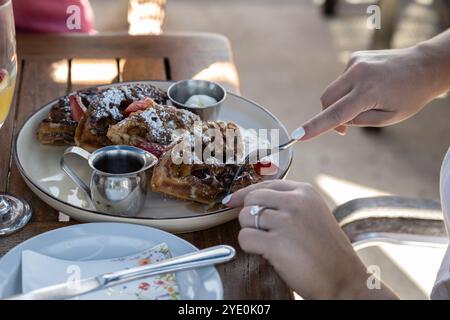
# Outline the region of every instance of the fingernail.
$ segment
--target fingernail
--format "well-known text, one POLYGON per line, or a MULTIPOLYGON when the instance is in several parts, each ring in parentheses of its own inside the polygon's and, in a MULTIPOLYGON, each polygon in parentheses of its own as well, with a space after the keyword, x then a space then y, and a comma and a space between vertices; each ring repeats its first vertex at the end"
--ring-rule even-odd
POLYGON ((223 205, 227 205, 231 200, 233 194, 231 194, 227 195, 227 196, 223 198, 222 203, 223 205))
POLYGON ((341 127, 338 127, 334 129, 336 133, 337 133, 342 136, 345 136, 347 133, 347 127, 339 126, 341 127))
POLYGON ((306 133, 304 128, 302 127, 301 127, 297 129, 293 132, 292 131, 292 135, 291 135, 293 139, 298 140, 302 139, 305 135, 306 133))

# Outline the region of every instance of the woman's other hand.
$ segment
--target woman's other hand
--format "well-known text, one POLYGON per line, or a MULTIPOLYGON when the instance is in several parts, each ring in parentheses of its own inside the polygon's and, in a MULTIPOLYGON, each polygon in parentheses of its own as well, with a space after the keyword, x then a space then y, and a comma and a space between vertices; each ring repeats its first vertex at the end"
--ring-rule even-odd
MULTIPOLYGON (((368 292, 366 283, 369 276, 363 264, 327 206, 316 190, 308 184, 289 181, 281 181, 277 180, 253 185, 239 191, 224 200, 227 206, 237 208, 242 208, 239 219, 242 229, 239 235, 239 242, 243 250, 250 253, 261 255, 270 262, 285 281, 298 293, 304 298, 315 299, 348 299, 376 297, 376 293, 368 292), (255 229, 255 217, 250 214, 251 207, 255 205, 267 207, 260 215, 260 222, 261 230, 255 229)), ((396 297, 389 292, 388 297, 396 297)))

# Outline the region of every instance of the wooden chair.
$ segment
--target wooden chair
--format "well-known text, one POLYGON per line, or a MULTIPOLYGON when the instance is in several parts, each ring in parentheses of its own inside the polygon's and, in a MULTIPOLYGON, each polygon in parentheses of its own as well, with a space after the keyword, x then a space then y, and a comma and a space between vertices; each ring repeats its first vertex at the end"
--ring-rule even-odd
POLYGON ((334 211, 334 215, 352 243, 356 243, 369 240, 381 235, 396 239, 396 235, 401 235, 402 240, 406 237, 413 238, 417 236, 422 237, 431 237, 443 239, 447 242, 447 236, 440 203, 433 200, 429 200, 389 196, 357 199, 348 202, 338 207, 334 211))

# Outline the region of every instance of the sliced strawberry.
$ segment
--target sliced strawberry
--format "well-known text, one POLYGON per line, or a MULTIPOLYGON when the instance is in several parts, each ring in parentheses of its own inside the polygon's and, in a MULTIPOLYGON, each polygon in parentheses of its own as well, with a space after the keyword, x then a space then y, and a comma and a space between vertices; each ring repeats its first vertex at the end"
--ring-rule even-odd
POLYGON ((81 97, 78 96, 74 94, 74 95, 69 96, 70 103, 72 116, 73 120, 79 122, 85 113, 87 109, 84 105, 82 101, 81 97))
POLYGON ((136 101, 130 104, 123 112, 124 117, 128 117, 131 114, 138 111, 147 109, 153 106, 154 104, 154 100, 151 100, 153 99, 147 97, 144 100, 136 101))
POLYGON ((275 164, 269 161, 265 162, 262 161, 255 164, 254 163, 254 168, 257 174, 258 174, 262 176, 270 176, 275 175, 278 173, 279 169, 275 164))
POLYGON ((158 159, 161 157, 165 150, 164 146, 161 145, 157 143, 144 141, 136 144, 135 146, 144 150, 152 154, 158 158, 158 159))

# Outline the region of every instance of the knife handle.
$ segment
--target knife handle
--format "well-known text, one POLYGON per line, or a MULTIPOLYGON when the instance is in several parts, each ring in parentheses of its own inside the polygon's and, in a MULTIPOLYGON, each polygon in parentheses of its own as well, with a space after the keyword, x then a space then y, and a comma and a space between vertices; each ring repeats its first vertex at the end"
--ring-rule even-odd
POLYGON ((159 274, 181 271, 197 268, 199 268, 230 261, 234 258, 236 253, 233 247, 225 245, 219 245, 187 254, 168 259, 163 261, 145 266, 142 266, 129 269, 101 275, 99 279, 103 284, 105 286, 112 286, 121 283, 130 281, 141 278, 159 274))

